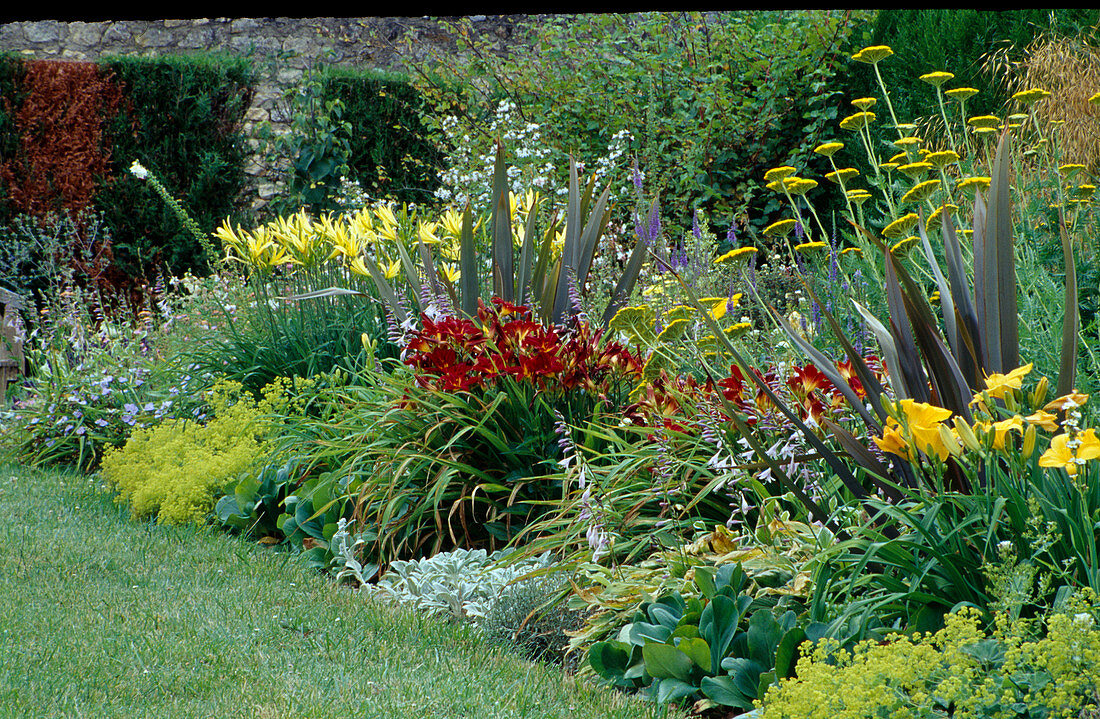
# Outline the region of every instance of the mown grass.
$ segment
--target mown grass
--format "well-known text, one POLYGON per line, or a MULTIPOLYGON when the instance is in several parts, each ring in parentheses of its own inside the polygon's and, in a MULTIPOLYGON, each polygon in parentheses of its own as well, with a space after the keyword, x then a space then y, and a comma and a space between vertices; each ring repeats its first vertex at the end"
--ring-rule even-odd
POLYGON ((7 465, 0 474, 0 716, 55 717, 442 717, 590 717, 631 719, 682 715, 565 677, 559 668, 527 662, 490 644, 475 630, 369 601, 300 566, 294 556, 200 527, 176 528, 136 522, 90 479, 74 474, 32 471, 7 465))

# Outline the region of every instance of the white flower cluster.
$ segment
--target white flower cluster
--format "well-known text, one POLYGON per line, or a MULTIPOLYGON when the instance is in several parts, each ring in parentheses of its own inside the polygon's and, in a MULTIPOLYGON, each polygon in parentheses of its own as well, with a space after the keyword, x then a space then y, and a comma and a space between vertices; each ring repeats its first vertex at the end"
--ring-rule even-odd
MULTIPOLYGON (((462 205, 469 201, 475 207, 487 207, 491 199, 495 157, 494 139, 499 137, 507 150, 508 175, 511 192, 519 194, 529 189, 539 190, 543 195, 562 197, 568 194, 568 186, 557 179, 558 168, 553 159, 554 153, 543 138, 541 125, 533 122, 525 122, 518 115, 516 105, 508 100, 501 100, 486 131, 475 137, 461 129, 459 121, 455 116, 443 117, 440 126, 453 149, 440 176, 441 185, 434 194, 444 201, 462 205)), ((628 130, 622 130, 613 136, 606 154, 595 161, 593 170, 599 184, 608 179, 621 164, 634 138, 628 130)), ((631 188, 629 177, 623 186, 613 190, 612 201, 630 196, 631 188)))

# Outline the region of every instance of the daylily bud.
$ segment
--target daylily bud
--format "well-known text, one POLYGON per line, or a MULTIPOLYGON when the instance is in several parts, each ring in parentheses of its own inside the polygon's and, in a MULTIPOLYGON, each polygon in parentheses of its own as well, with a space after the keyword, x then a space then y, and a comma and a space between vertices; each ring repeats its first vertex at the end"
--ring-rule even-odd
POLYGON ((1031 407, 1039 407, 1044 403, 1049 389, 1049 382, 1046 376, 1040 377, 1040 379, 1030 397, 1031 407))
POLYGON ((1006 409, 1014 414, 1018 412, 1018 405, 1014 393, 1010 392, 1006 392, 1003 399, 1004 399, 1006 409))
POLYGON ((941 442, 947 450, 952 456, 959 457, 963 454, 964 450, 957 435, 947 428, 943 423, 938 426, 938 431, 941 442))
POLYGON ((954 416, 953 423, 957 434, 964 447, 970 451, 980 453, 983 449, 972 429, 960 416, 954 416))
POLYGON ((1024 434, 1023 442, 1021 452, 1022 457, 1026 460, 1030 459, 1034 452, 1036 447, 1037 436, 1036 425, 1029 424, 1024 434))

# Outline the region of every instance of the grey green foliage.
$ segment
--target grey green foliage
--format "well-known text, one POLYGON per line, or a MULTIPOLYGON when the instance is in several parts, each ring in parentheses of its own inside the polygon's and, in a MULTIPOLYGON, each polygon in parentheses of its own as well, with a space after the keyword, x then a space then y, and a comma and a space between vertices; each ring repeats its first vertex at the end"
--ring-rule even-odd
POLYGON ((447 615, 456 619, 480 622, 487 617, 509 584, 528 573, 547 568, 550 564, 549 554, 508 565, 497 565, 506 556, 501 552, 488 553, 482 549, 473 550, 458 549, 418 560, 394 561, 375 585, 365 585, 366 590, 374 596, 410 604, 429 613, 447 615))
POLYGON ((514 648, 526 658, 563 663, 570 638, 565 632, 579 630, 582 625, 582 615, 568 608, 560 597, 569 585, 561 572, 549 575, 541 575, 522 580, 505 588, 482 622, 481 627, 490 639, 514 648))

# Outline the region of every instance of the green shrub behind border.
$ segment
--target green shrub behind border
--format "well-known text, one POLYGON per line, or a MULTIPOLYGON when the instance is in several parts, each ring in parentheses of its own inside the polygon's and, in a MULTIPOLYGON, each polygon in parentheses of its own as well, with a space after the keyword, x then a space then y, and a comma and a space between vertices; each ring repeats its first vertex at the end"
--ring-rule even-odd
POLYGON ((438 171, 442 168, 443 155, 431 140, 419 117, 423 100, 419 92, 401 75, 379 71, 328 66, 322 71, 323 96, 325 100, 340 99, 345 106, 344 119, 352 123, 351 157, 349 163, 352 180, 358 181, 364 191, 372 197, 390 197, 402 202, 422 204, 432 201, 435 189, 439 186, 438 171))
POLYGON ((112 167, 119 180, 99 192, 95 203, 105 214, 115 238, 114 252, 117 268, 132 278, 147 275, 151 267, 166 265, 172 274, 204 271, 200 245, 150 187, 129 176, 127 170, 135 159, 157 174, 172 195, 180 199, 204 231, 211 231, 228 215, 240 214, 239 198, 245 182, 244 165, 248 151, 241 127, 252 97, 254 77, 250 59, 218 54, 151 58, 113 57, 100 62, 122 83, 128 105, 108 122, 108 138, 113 148, 112 167))

